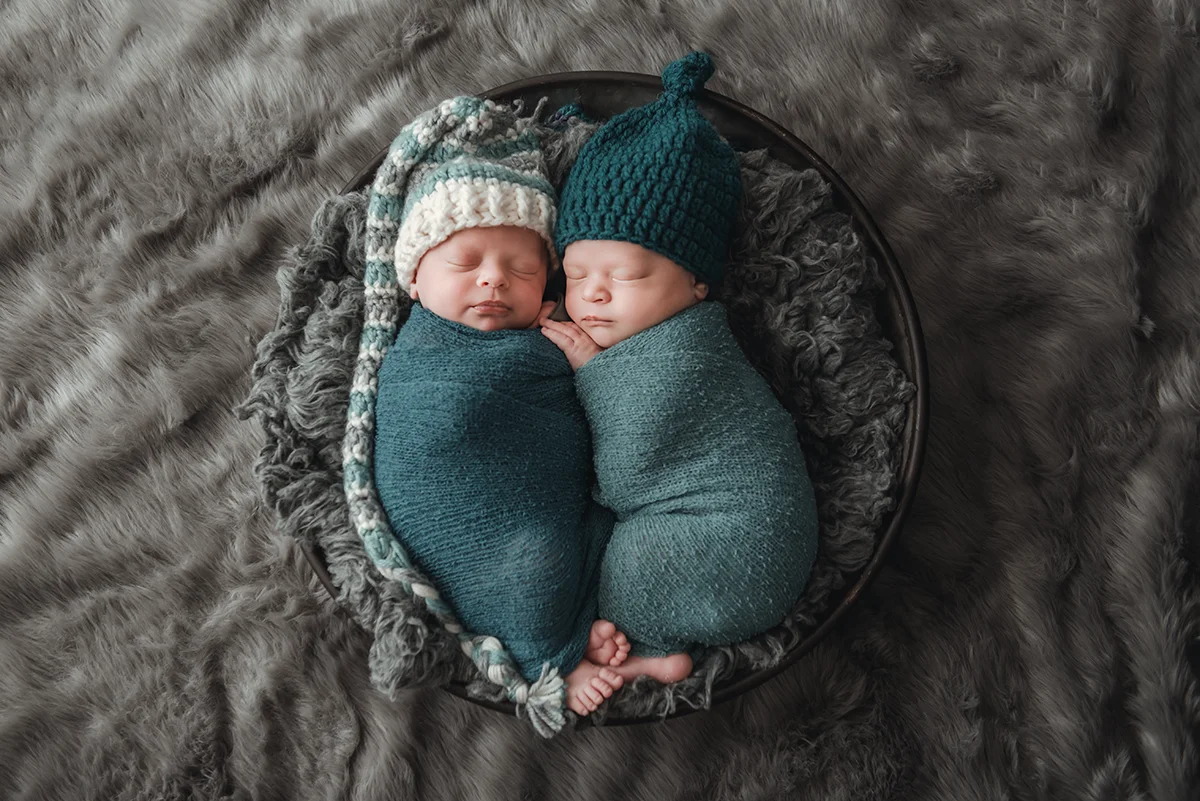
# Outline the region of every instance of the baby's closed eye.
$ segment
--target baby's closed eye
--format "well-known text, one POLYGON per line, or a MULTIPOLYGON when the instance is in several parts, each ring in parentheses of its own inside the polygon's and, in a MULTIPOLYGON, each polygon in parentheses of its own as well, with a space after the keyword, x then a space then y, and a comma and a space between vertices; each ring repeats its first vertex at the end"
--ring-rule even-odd
MULTIPOLYGON (((613 280, 625 282, 640 280, 649 276, 643 271, 620 271, 612 275, 613 280)), ((575 270, 564 271, 568 281, 579 281, 586 279, 586 272, 575 270)))

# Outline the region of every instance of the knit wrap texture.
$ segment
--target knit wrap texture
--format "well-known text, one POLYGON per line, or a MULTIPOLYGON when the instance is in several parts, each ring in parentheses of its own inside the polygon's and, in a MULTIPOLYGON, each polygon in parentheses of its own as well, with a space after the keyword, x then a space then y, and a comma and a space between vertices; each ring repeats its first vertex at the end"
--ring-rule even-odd
POLYGON ((708 54, 695 52, 667 66, 662 74, 664 91, 654 102, 622 112, 601 126, 583 147, 562 188, 554 237, 559 256, 573 242, 583 240, 618 240, 634 243, 665 256, 713 287, 722 281, 742 190, 738 161, 735 152, 697 108, 695 94, 714 70, 708 54))
POLYGON ((612 525, 611 514, 590 501, 593 479, 589 425, 574 390, 572 369, 563 353, 538 330, 480 331, 440 317, 416 303, 380 366, 374 449, 376 487, 394 532, 416 564, 429 576, 468 629, 497 637, 513 657, 527 680, 536 681, 547 663, 565 677, 581 660, 596 613, 596 585, 599 556, 612 525))
POLYGON ((404 128, 394 139, 372 185, 371 214, 381 236, 379 258, 392 262, 399 288, 408 293, 421 256, 455 233, 468 228, 508 225, 526 228, 539 234, 547 245, 551 271, 557 268, 558 260, 553 245, 552 233, 556 222, 556 193, 549 181, 540 139, 532 118, 518 116, 512 107, 475 97, 461 96, 446 100, 404 128))
POLYGON ((634 655, 652 656, 743 641, 780 623, 800 599, 816 558, 818 538, 816 501, 794 421, 743 354, 728 325, 725 307, 715 302, 702 302, 597 354, 576 372, 576 387, 592 430, 598 500, 618 516, 600 570, 599 613, 631 638, 634 655))

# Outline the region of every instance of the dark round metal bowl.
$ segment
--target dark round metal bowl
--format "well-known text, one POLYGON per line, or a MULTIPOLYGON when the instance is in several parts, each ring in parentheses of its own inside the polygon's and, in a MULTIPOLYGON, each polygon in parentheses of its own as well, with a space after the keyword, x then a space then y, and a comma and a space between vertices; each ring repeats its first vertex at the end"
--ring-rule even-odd
MULTIPOLYGON (((827 635, 876 576, 911 507, 921 472, 928 424, 929 386, 923 337, 912 295, 895 257, 867 209, 837 173, 806 144, 767 117, 719 93, 701 89, 697 97, 699 109, 737 150, 767 149, 771 156, 797 169, 815 168, 833 188, 835 207, 853 217, 881 268, 886 285, 876 310, 884 334, 894 345, 894 356, 917 390, 908 414, 900 445, 899 479, 893 491, 895 506, 882 522, 882 532, 870 561, 840 593, 831 598, 832 607, 826 618, 775 666, 714 687, 712 705, 727 701, 758 686, 794 664, 827 635)), ((540 76, 500 86, 481 95, 506 104, 520 99, 531 110, 542 97, 548 97, 551 111, 569 103, 579 103, 589 117, 601 121, 632 107, 652 102, 663 89, 658 76, 619 72, 571 72, 540 76)), ((386 155, 390 142, 343 188, 343 193, 358 191, 369 184, 386 155)), ((337 593, 320 553, 304 548, 305 555, 327 591, 336 601, 337 593)), ((514 705, 469 698, 465 683, 455 682, 448 687, 449 692, 492 709, 513 714, 514 705)), ((636 723, 659 718, 608 718, 604 726, 636 723)), ((678 717, 696 710, 684 707, 670 716, 678 717)))

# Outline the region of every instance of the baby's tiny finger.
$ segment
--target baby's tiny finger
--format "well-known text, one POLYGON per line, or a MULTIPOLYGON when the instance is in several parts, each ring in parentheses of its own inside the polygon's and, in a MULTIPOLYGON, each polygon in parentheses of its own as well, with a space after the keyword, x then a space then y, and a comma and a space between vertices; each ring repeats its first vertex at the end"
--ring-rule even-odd
POLYGON ((575 339, 569 330, 565 330, 561 328, 547 325, 542 328, 542 331, 552 338, 557 343, 561 344, 565 343, 574 344, 575 339))

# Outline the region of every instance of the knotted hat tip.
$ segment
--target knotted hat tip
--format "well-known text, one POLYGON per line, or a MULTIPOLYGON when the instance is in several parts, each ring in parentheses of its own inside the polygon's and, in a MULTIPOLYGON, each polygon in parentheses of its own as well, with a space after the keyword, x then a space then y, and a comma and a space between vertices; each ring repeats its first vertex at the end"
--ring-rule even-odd
POLYGON ((661 74, 664 91, 683 96, 693 96, 714 73, 713 61, 707 53, 700 51, 694 51, 668 65, 661 74))

